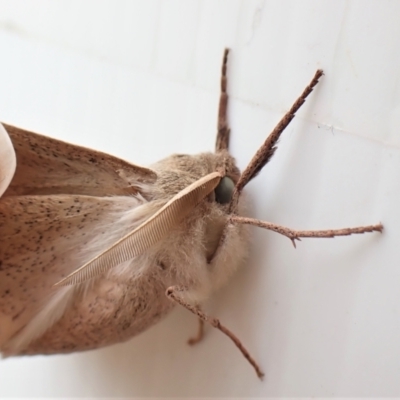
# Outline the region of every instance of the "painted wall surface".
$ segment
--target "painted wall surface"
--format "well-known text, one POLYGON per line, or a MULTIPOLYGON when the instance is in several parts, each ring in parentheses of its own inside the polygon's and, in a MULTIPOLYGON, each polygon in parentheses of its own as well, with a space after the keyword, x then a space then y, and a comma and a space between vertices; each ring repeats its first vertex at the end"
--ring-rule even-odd
POLYGON ((232 152, 242 169, 319 67, 326 73, 322 81, 283 136, 273 160, 248 187, 249 215, 298 229, 337 228, 384 222, 384 233, 333 239, 305 239, 294 249, 287 238, 254 227, 250 259, 227 286, 208 302, 205 310, 219 318, 240 337, 264 369, 267 378, 261 383, 238 351, 221 333, 208 327, 206 339, 193 349, 185 342, 197 329, 196 318, 180 308, 150 330, 126 343, 91 352, 62 356, 13 358, 0 361, 0 397, 42 397, 253 396, 400 396, 400 109, 400 1, 344 0, 167 0, 78 0, 0 0, 0 120, 8 123, 110 153, 145 166, 174 152, 193 153, 214 149, 221 56, 226 45, 232 49, 229 67, 229 117, 232 130, 232 152))

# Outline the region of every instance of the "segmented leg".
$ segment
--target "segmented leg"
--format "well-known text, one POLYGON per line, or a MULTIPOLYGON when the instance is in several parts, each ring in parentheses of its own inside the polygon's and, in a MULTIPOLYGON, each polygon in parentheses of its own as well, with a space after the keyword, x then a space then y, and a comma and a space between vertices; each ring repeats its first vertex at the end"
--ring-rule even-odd
POLYGON ((229 141, 230 131, 227 120, 227 106, 228 102, 227 85, 227 64, 229 49, 225 49, 223 57, 222 69, 221 76, 221 88, 219 105, 218 118, 218 129, 216 141, 216 152, 223 150, 228 150, 229 146, 229 141))
POLYGON ((300 238, 310 237, 317 238, 332 238, 338 236, 345 236, 353 234, 360 234, 377 231, 378 232, 382 232, 383 228, 382 224, 373 225, 361 227, 348 228, 329 230, 295 230, 279 225, 257 219, 235 216, 231 216, 230 221, 234 223, 248 224, 274 231, 288 237, 292 242, 295 248, 296 246, 295 240, 301 240, 300 238))
POLYGON ((184 300, 177 294, 180 292, 184 292, 185 288, 178 286, 170 286, 166 291, 166 296, 199 317, 202 321, 210 323, 214 327, 218 329, 231 339, 238 348, 253 367, 255 369, 256 373, 259 378, 263 378, 264 374, 256 362, 251 356, 247 350, 242 344, 240 340, 227 328, 223 325, 222 325, 218 319, 211 317, 207 315, 197 307, 192 305, 188 303, 184 300))
POLYGON ((282 133, 294 117, 296 113, 303 104, 316 85, 323 74, 323 70, 317 70, 313 78, 310 83, 288 111, 276 126, 256 153, 246 168, 237 182, 230 206, 230 211, 236 212, 237 204, 240 194, 246 184, 255 177, 272 157, 276 149, 276 145, 279 138, 282 133))
POLYGON ((222 232, 217 248, 215 250, 214 254, 208 259, 207 260, 208 264, 211 264, 217 257, 218 259, 219 254, 223 254, 225 245, 230 242, 231 237, 237 235, 237 226, 235 226, 228 218, 227 221, 222 232))
POLYGON ((204 322, 202 319, 198 318, 198 330, 197 335, 191 338, 189 338, 188 343, 190 345, 194 345, 198 343, 203 339, 204 335, 204 322))

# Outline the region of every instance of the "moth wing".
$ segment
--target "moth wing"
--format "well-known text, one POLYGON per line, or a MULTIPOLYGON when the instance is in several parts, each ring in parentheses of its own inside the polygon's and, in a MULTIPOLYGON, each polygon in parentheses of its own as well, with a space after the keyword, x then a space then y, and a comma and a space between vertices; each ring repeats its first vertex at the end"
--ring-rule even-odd
POLYGON ((110 246, 117 240, 155 212, 154 206, 140 197, 126 196, 99 197, 76 195, 44 195, 42 196, 31 196, 1 197, 0 202, 0 352, 11 354, 16 353, 32 340, 41 334, 62 316, 76 287, 54 288, 55 283, 97 255, 101 250, 110 246), (19 340, 13 344, 13 349, 7 348, 16 335, 19 340))
POLYGON ((4 196, 17 195, 76 194, 98 196, 123 195, 130 195, 138 193, 144 185, 154 183, 157 177, 156 173, 150 169, 134 165, 110 155, 61 141, 8 125, 3 124, 9 135, 16 154, 17 163, 14 177, 4 196))
POLYGON ((99 197, 76 195, 57 195, 2 197, 0 203, 0 351, 7 355, 17 354, 33 341, 41 335, 63 316, 73 297, 78 293, 82 293, 91 287, 89 282, 82 286, 73 286, 59 287, 53 285, 63 277, 76 270, 80 265, 91 265, 90 260, 100 260, 98 266, 94 268, 94 275, 141 253, 159 240, 176 224, 192 211, 195 206, 216 187, 221 178, 220 173, 212 173, 197 181, 180 192, 161 208, 159 202, 149 202, 139 197, 127 196, 99 197), (100 251, 105 248, 109 250, 97 257, 100 251), (116 258, 120 252, 124 253, 121 259, 116 258), (108 259, 113 264, 105 268, 108 259))
POLYGON ((8 187, 14 175, 16 167, 16 158, 14 149, 11 141, 4 127, 0 123, 0 198, 8 187))
POLYGON ((202 199, 203 199, 217 186, 223 176, 218 172, 213 172, 199 179, 178 193, 153 215, 138 227, 91 260, 56 284, 59 285, 68 285, 80 283, 104 273, 110 269, 141 254, 164 237, 176 225, 194 209, 202 199))

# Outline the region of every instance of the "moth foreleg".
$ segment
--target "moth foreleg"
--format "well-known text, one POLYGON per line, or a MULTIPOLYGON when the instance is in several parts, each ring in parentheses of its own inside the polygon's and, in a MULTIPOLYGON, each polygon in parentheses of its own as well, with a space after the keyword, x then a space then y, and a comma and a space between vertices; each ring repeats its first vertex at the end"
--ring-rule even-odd
POLYGON ((217 246, 212 254, 207 257, 207 263, 210 264, 214 262, 218 258, 219 254, 223 254, 225 250, 229 251, 229 247, 231 242, 233 242, 233 238, 237 235, 237 231, 238 227, 228 219, 223 229, 217 246), (228 245, 228 249, 227 248, 228 245))
POLYGON ((382 232, 383 228, 383 224, 372 225, 360 227, 325 230, 295 230, 279 225, 265 221, 262 221, 257 219, 235 216, 231 216, 230 221, 235 223, 248 224, 274 231, 287 237, 292 241, 295 248, 296 246, 295 240, 299 241, 303 238, 332 238, 338 236, 347 236, 353 234, 360 234, 377 231, 378 232, 382 232))
POLYGON ((204 321, 200 318, 198 318, 198 330, 197 335, 188 339, 188 344, 191 345, 195 345, 201 341, 204 337, 204 321))
POLYGON ((211 317, 206 314, 197 306, 192 305, 184 300, 178 293, 185 293, 186 288, 179 286, 170 286, 166 291, 166 296, 173 301, 182 306, 196 315, 202 320, 210 324, 214 327, 218 329, 227 336, 229 337, 242 353, 244 357, 248 360, 255 370, 258 377, 263 378, 264 374, 258 365, 241 342, 230 330, 220 323, 218 319, 211 317))
POLYGON ((225 49, 223 57, 221 76, 221 87, 219 104, 218 117, 218 128, 216 142, 216 151, 228 150, 229 146, 229 141, 230 131, 229 126, 227 120, 227 107, 228 103, 227 84, 227 63, 228 59, 229 49, 225 49))
POLYGON ((263 144, 258 150, 240 177, 235 187, 235 191, 233 195, 230 207, 230 211, 236 212, 237 202, 241 192, 247 183, 256 176, 269 161, 275 153, 277 143, 282 133, 293 119, 296 113, 304 103, 306 99, 311 93, 317 84, 323 74, 323 70, 317 70, 313 78, 307 87, 303 91, 286 114, 282 118, 267 138, 263 144))

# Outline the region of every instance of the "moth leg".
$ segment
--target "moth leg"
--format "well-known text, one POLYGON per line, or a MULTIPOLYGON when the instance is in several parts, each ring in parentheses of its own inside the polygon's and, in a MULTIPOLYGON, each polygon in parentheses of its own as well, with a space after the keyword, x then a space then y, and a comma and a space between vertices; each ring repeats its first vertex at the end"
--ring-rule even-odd
POLYGON ((353 234, 360 234, 377 231, 381 233, 383 229, 383 225, 381 224, 350 228, 327 230, 295 230, 279 225, 257 219, 235 216, 231 216, 230 221, 235 223, 248 224, 274 231, 287 237, 292 241, 295 248, 296 246, 295 240, 301 241, 301 238, 311 237, 316 238, 332 238, 338 236, 347 236, 353 234))
POLYGON ((236 228, 235 227, 234 224, 229 220, 228 220, 225 225, 222 231, 221 237, 220 237, 218 245, 215 250, 213 254, 209 257, 207 259, 207 263, 209 264, 213 262, 215 258, 217 258, 219 253, 220 254, 223 250, 223 248, 226 243, 229 243, 229 236, 230 236, 236 233, 232 231, 236 228))
POLYGON ((166 291, 166 296, 171 300, 182 306, 196 315, 205 322, 207 322, 230 338, 243 355, 253 367, 257 375, 260 379, 263 378, 264 374, 258 365, 241 342, 230 330, 220 323, 221 322, 217 319, 209 316, 202 311, 198 306, 194 306, 185 301, 178 293, 181 292, 185 292, 185 288, 181 286, 170 286, 166 291))
POLYGON ((313 78, 308 86, 304 90, 298 99, 294 103, 287 113, 283 117, 276 126, 259 149, 243 172, 236 184, 230 207, 230 211, 236 212, 238 199, 241 192, 247 183, 256 176, 272 157, 276 149, 276 145, 282 133, 293 119, 296 113, 304 103, 306 99, 311 93, 323 74, 323 70, 317 70, 313 78))
POLYGON ((228 102, 227 85, 227 63, 228 59, 229 49, 225 49, 223 57, 221 76, 221 87, 219 104, 218 119, 218 128, 216 142, 216 152, 223 150, 228 150, 229 144, 230 129, 228 125, 227 118, 227 106, 228 102))
POLYGON ((201 341, 203 341, 202 340, 204 336, 204 320, 198 318, 198 330, 197 335, 188 339, 188 344, 191 345, 195 345, 201 341))

